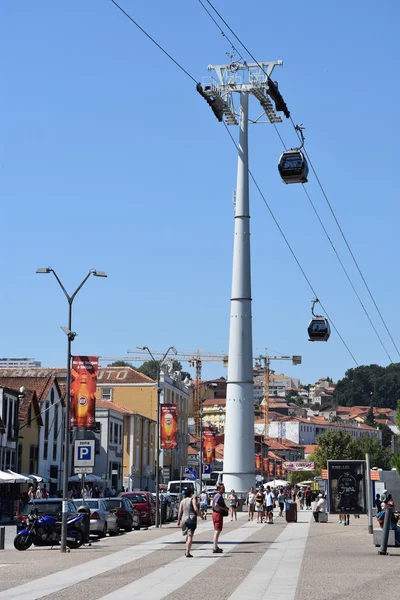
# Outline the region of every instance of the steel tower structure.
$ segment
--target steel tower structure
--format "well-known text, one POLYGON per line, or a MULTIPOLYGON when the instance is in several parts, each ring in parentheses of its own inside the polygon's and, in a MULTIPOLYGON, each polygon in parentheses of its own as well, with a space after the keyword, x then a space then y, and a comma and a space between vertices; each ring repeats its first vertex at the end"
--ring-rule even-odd
POLYGON ((275 66, 282 66, 282 61, 257 63, 233 62, 227 65, 209 66, 208 71, 215 71, 217 78, 209 77, 197 89, 210 106, 219 121, 224 121, 228 125, 239 125, 238 163, 235 212, 232 288, 230 304, 230 330, 224 454, 224 483, 227 490, 234 489, 240 493, 247 492, 250 486, 255 485, 255 466, 252 333, 250 239, 249 176, 248 161, 248 123, 277 123, 282 121, 275 111, 283 111, 286 117, 291 116, 276 84, 270 77, 275 66), (256 98, 262 107, 261 115, 253 119, 249 119, 249 94, 256 98), (240 101, 239 111, 235 110, 234 95, 239 93, 240 101))

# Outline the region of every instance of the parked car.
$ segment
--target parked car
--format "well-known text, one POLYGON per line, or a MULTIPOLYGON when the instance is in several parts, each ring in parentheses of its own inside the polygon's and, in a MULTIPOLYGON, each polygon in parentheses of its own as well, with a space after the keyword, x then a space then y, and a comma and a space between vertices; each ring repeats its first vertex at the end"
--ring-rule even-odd
MULTIPOLYGON (((50 498, 46 499, 38 499, 32 500, 25 504, 19 516, 18 516, 16 525, 17 533, 26 527, 26 518, 27 516, 33 508, 37 508, 40 515, 45 515, 57 517, 61 520, 62 510, 62 499, 58 498, 50 498)), ((72 500, 68 500, 68 509, 67 518, 69 519, 77 516, 77 506, 72 500)))
POLYGON ((161 515, 161 522, 173 521, 175 513, 174 506, 175 508, 175 501, 173 497, 168 493, 160 493, 161 515))
POLYGON ((111 512, 102 498, 89 498, 84 500, 80 499, 74 501, 77 507, 83 506, 83 502, 90 510, 90 535, 96 535, 100 538, 104 538, 108 532, 110 536, 119 535, 118 519, 114 512, 111 512))
POLYGON ((179 508, 181 500, 183 499, 183 495, 170 493, 171 494, 169 494, 173 502, 173 511, 174 517, 173 515, 173 520, 176 520, 178 517, 179 508))
POLYGON ((147 491, 140 491, 136 492, 123 492, 118 496, 129 499, 134 506, 139 512, 141 517, 141 526, 150 526, 155 524, 155 518, 156 514, 155 505, 155 501, 152 494, 147 491))
POLYGON ((103 499, 108 509, 112 512, 114 512, 117 517, 119 529, 123 529, 127 532, 133 531, 131 529, 139 530, 141 525, 141 519, 140 512, 134 506, 128 498, 117 498, 113 497, 103 499))

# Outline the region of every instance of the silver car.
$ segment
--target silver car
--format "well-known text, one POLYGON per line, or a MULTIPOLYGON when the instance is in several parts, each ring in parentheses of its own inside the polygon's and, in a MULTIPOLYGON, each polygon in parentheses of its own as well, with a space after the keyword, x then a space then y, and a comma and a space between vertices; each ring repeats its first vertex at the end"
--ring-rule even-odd
POLYGON ((95 535, 101 538, 105 537, 108 532, 110 536, 119 535, 118 519, 116 515, 108 509, 103 499, 99 498, 89 498, 84 500, 78 499, 74 500, 75 505, 79 508, 84 504, 90 509, 90 534, 95 535))

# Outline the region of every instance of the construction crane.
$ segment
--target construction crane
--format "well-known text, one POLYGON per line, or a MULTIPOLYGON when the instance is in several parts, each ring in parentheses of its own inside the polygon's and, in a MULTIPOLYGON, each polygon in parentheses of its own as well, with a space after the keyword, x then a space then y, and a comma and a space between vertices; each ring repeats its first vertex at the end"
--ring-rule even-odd
MULTIPOLYGON (((195 368, 195 379, 193 400, 194 433, 197 438, 200 432, 200 413, 201 393, 202 371, 202 364, 206 362, 222 362, 225 368, 228 364, 228 356, 224 354, 218 354, 197 350, 194 352, 179 352, 175 355, 173 355, 172 360, 176 360, 180 362, 188 362, 190 366, 195 368)), ((99 357, 99 360, 106 361, 122 361, 131 362, 142 361, 144 362, 148 360, 148 354, 146 351, 134 350, 132 351, 128 350, 128 353, 136 354, 129 356, 109 357, 105 356, 99 357)), ((160 359, 164 356, 164 351, 154 351, 153 356, 160 359)))
POLYGON ((264 415, 264 438, 268 437, 269 410, 268 406, 269 394, 269 388, 270 366, 271 361, 280 360, 290 360, 294 366, 302 363, 302 358, 300 355, 286 356, 269 356, 266 348, 265 351, 265 355, 261 355, 255 358, 256 366, 263 367, 264 380, 263 381, 263 393, 264 415))

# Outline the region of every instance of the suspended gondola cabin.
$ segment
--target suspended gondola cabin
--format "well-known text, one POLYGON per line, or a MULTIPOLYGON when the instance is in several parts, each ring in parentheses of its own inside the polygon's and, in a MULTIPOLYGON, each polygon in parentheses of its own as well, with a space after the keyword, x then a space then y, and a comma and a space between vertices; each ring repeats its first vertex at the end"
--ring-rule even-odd
POLYGON ((308 329, 309 341, 316 342, 324 342, 328 341, 331 332, 330 327, 328 320, 323 317, 316 316, 318 317, 313 317, 309 324, 308 329))
POLYGON ((309 171, 308 164, 304 155, 298 148, 293 150, 288 150, 281 155, 278 166, 278 169, 282 179, 286 184, 301 183, 305 183, 308 181, 307 176, 309 171))

